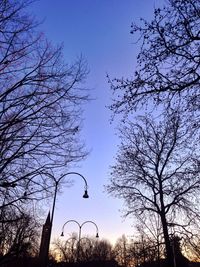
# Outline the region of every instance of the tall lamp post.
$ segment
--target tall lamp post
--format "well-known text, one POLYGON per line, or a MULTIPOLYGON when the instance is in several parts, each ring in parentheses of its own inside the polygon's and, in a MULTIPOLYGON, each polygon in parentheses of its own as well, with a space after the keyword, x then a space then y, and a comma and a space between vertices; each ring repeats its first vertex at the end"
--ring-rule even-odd
MULTIPOLYGON (((53 180, 55 183, 55 187, 53 200, 52 211, 50 218, 49 216, 50 224, 50 225, 48 229, 47 230, 47 234, 45 242, 45 245, 41 240, 40 253, 39 257, 41 262, 41 267, 47 267, 49 248, 50 243, 52 228, 54 215, 56 199, 57 196, 58 186, 61 180, 68 175, 77 175, 82 178, 85 184, 83 198, 89 198, 88 191, 88 185, 86 180, 84 177, 84 176, 77 172, 69 172, 62 175, 57 179, 52 175, 50 174, 48 174, 53 180)), ((45 229, 43 229, 44 231, 45 233, 45 229)), ((42 238, 43 240, 43 235, 42 238)))
POLYGON ((62 228, 62 231, 61 236, 64 236, 64 229, 66 225, 67 224, 73 222, 77 224, 79 228, 78 240, 77 255, 77 261, 79 261, 80 243, 81 239, 81 232, 82 228, 85 224, 90 223, 94 225, 96 229, 96 238, 100 237, 99 236, 99 232, 98 227, 93 221, 86 221, 81 224, 75 220, 67 220, 69 221, 65 222, 62 228))

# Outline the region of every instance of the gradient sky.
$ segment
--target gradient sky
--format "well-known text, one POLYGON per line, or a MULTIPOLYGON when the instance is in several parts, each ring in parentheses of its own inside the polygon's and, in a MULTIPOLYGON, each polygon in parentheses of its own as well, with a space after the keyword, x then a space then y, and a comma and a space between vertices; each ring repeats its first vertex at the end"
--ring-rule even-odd
MULTIPOLYGON (((81 137, 85 140, 87 148, 92 151, 87 159, 80 163, 80 167, 69 171, 76 171, 82 174, 88 180, 90 199, 82 199, 83 189, 83 182, 79 177, 71 176, 75 181, 74 186, 70 188, 63 188, 63 193, 58 195, 56 205, 52 236, 52 240, 60 235, 62 226, 67 220, 77 220, 80 224, 88 220, 92 220, 98 225, 100 237, 109 239, 113 244, 123 233, 129 237, 134 236, 134 218, 123 219, 121 211, 123 208, 123 202, 108 195, 104 189, 104 185, 108 183, 110 170, 109 166, 113 164, 119 142, 115 130, 116 124, 110 123, 111 113, 106 107, 111 103, 111 93, 106 77, 106 72, 112 77, 129 77, 134 70, 135 66, 135 60, 138 49, 134 37, 130 34, 131 24, 134 21, 139 23, 139 18, 143 17, 147 19, 151 18, 153 13, 153 8, 159 4, 162 0, 67 0, 38 0, 30 7, 33 14, 40 20, 44 19, 44 23, 39 27, 54 44, 64 43, 64 56, 66 62, 71 62, 78 56, 82 54, 87 61, 90 72, 85 87, 92 89, 90 93, 95 100, 88 103, 85 107, 83 129, 81 137)), ((82 235, 95 235, 96 231, 93 225, 88 223, 83 226, 82 235)), ((65 227, 65 238, 68 238, 72 232, 78 232, 77 225, 72 223, 65 227)))

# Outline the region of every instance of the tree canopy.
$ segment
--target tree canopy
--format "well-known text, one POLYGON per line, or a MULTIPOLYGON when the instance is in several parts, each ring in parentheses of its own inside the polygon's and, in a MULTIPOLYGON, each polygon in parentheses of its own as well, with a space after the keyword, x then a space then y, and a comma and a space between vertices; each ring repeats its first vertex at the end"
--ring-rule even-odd
POLYGON ((190 0, 186 1, 180 0, 167 0, 164 5, 154 9, 154 15, 152 20, 148 21, 142 18, 139 24, 133 23, 131 27, 131 32, 137 39, 136 43, 140 48, 137 58, 137 66, 131 78, 108 78, 114 97, 110 108, 113 114, 123 116, 119 129, 119 136, 121 140, 115 163, 112 168, 110 184, 107 191, 124 200, 127 208, 127 214, 133 214, 137 216, 149 216, 153 213, 158 214, 162 227, 166 250, 168 265, 173 267, 173 253, 170 241, 170 232, 172 227, 179 228, 180 232, 186 231, 192 235, 191 228, 199 218, 199 125, 199 98, 200 78, 199 73, 200 29, 200 1, 190 0), (138 111, 143 115, 139 117, 130 115, 136 115, 138 111))
POLYGON ((12 230, 12 225, 23 219, 25 214, 29 213, 27 209, 32 209, 34 201, 40 201, 51 194, 51 190, 55 185, 51 177, 67 171, 71 165, 85 158, 87 154, 84 144, 80 139, 82 103, 88 100, 88 96, 83 84, 88 73, 86 61, 81 56, 69 64, 64 61, 62 45, 53 45, 39 29, 40 24, 27 11, 32 1, 5 0, 0 2, 0 82, 1 86, 0 95, 0 196, 1 200, 0 207, 0 231, 6 231, 7 237, 12 230))
POLYGON ((121 144, 116 159, 116 164, 112 167, 111 182, 107 191, 115 196, 123 199, 126 205, 127 209, 126 215, 134 214, 136 216, 149 216, 153 213, 158 215, 162 226, 162 230, 166 244, 167 252, 170 256, 170 241, 169 236, 175 229, 180 233, 192 236, 192 227, 199 224, 199 215, 200 209, 199 204, 200 176, 199 161, 200 153, 198 144, 199 142, 194 133, 189 130, 180 114, 172 112, 171 115, 161 117, 155 121, 151 116, 141 116, 139 121, 127 123, 125 126, 120 128, 120 134, 121 144))
POLYGON ((137 66, 132 78, 124 78, 110 79, 111 87, 114 92, 117 96, 111 106, 112 110, 117 113, 134 111, 148 104, 160 105, 161 103, 167 106, 173 106, 181 102, 185 109, 195 110, 199 109, 199 87, 200 83, 199 66, 200 58, 199 54, 200 46, 200 5, 199 1, 191 0, 186 1, 182 0, 167 0, 165 6, 160 8, 156 8, 154 12, 154 19, 149 22, 142 18, 140 24, 132 23, 131 32, 135 36, 139 36, 137 43, 140 47, 140 51, 137 57, 137 66))
POLYGON ((71 64, 67 64, 63 61, 62 46, 54 46, 37 30, 38 24, 26 13, 25 9, 29 3, 28 1, 7 1, 1 1, 0 8, 0 26, 1 30, 0 35, 0 79, 1 83, 0 102, 0 152, 1 156, 0 169, 1 178, 0 189, 0 194, 4 194, 7 188, 5 204, 9 202, 8 197, 12 195, 10 202, 24 197, 23 193, 26 192, 26 198, 36 197, 36 192, 39 192, 38 198, 42 197, 41 191, 46 188, 47 179, 45 174, 49 172, 53 174, 55 169, 62 171, 62 167, 69 168, 69 164, 77 161, 85 157, 84 144, 80 142, 79 135, 81 119, 80 115, 81 107, 80 105, 87 97, 85 90, 81 89, 81 84, 85 79, 87 72, 85 63, 81 58, 71 64))

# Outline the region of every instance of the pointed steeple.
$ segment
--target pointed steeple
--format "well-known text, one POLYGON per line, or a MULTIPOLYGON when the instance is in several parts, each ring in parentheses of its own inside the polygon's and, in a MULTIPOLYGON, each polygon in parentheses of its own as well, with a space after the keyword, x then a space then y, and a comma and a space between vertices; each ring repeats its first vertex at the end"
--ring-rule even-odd
POLYGON ((50 210, 49 212, 46 219, 45 225, 50 225, 51 224, 51 220, 50 216, 51 218, 50 214, 50 210))
POLYGON ((42 267, 46 267, 47 265, 47 259, 46 255, 48 255, 49 245, 51 229, 51 217, 50 210, 49 212, 46 219, 45 224, 43 226, 41 239, 39 255, 40 262, 40 266, 42 267))

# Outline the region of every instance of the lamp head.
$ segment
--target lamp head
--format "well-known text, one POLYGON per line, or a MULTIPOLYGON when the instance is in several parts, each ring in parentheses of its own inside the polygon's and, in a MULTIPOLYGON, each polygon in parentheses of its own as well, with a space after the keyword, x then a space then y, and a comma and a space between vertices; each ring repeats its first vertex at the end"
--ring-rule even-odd
POLYGON ((89 198, 89 196, 87 190, 85 190, 83 197, 84 198, 89 198))
POLYGON ((64 236, 64 232, 62 232, 61 234, 62 238, 64 236))
POLYGON ((99 238, 99 235, 97 231, 96 238, 99 238))

